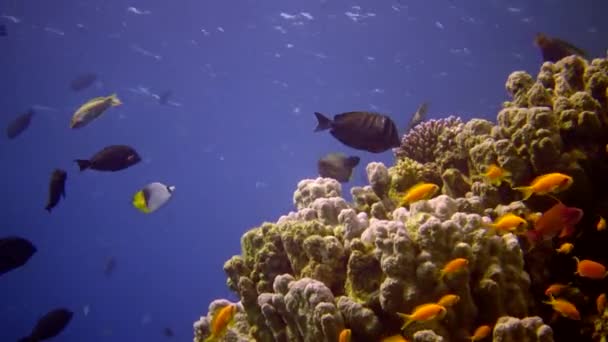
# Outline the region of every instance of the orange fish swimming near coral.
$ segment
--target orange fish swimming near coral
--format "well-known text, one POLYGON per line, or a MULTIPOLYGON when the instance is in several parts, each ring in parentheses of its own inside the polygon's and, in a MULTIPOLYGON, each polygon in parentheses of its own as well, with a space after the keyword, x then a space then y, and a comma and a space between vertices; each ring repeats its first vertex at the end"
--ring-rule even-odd
POLYGON ((549 301, 542 301, 544 303, 552 305, 553 309, 558 313, 564 317, 569 318, 575 320, 580 320, 580 315, 575 305, 564 299, 560 298, 556 299, 551 295, 549 301))
POLYGON ((349 329, 345 328, 340 332, 338 341, 341 342, 351 342, 352 331, 349 329))
POLYGON ((570 286, 566 284, 557 283, 550 285, 545 291, 545 295, 550 296, 557 296, 569 287, 570 286))
POLYGON ((525 232, 528 225, 526 220, 512 213, 507 213, 497 218, 492 224, 483 224, 490 229, 489 233, 498 231, 507 233, 505 232, 521 233, 525 232))
POLYGON ((536 177, 529 186, 517 187, 513 188, 513 189, 521 192, 524 200, 528 199, 533 194, 540 195, 544 195, 552 193, 557 193, 566 190, 572 185, 573 181, 572 177, 559 173, 549 173, 536 177))
POLYGON ((460 299, 461 298, 457 295, 453 294, 448 294, 441 297, 437 304, 443 306, 447 308, 452 306, 458 303, 460 299))
POLYGON ((210 327, 211 335, 205 339, 205 342, 211 342, 215 341, 221 337, 225 334, 229 325, 232 322, 237 309, 237 307, 234 303, 221 308, 217 310, 211 321, 210 327))
POLYGON ((460 271, 466 267, 468 265, 469 261, 465 258, 455 258, 447 263, 442 269, 440 272, 440 276, 439 279, 441 279, 447 275, 456 273, 460 271))
POLYGON ((473 342, 480 341, 490 335, 491 331, 492 331, 490 326, 488 325, 483 325, 481 326, 480 326, 474 331, 473 335, 469 337, 470 341, 473 342))
POLYGON ((599 295, 596 300, 596 306, 598 314, 602 315, 606 307, 606 295, 607 294, 603 293, 599 295))
POLYGON ((561 202, 559 202, 543 213, 541 217, 537 219, 534 225, 534 229, 526 231, 526 235, 531 245, 533 246, 538 242, 542 240, 552 239, 553 237, 558 236, 561 238, 569 236, 573 234, 575 226, 583 218, 583 212, 580 208, 568 207, 561 202))
POLYGON ((511 184, 510 178, 512 175, 510 172, 502 168, 495 164, 490 164, 482 175, 486 182, 492 185, 496 186, 500 186, 503 181, 511 184))
POLYGON ((577 269, 575 274, 585 278, 596 279, 602 279, 606 277, 608 273, 605 266, 600 263, 587 259, 583 260, 579 260, 577 257, 573 257, 577 263, 577 269))
POLYGON ((402 197, 400 205, 403 206, 416 202, 416 201, 428 199, 434 196, 440 188, 436 184, 430 183, 418 183, 407 190, 404 196, 402 197))
POLYGON ((606 229, 606 221, 601 215, 600 218, 596 226, 597 231, 602 231, 606 229))
POLYGON ((558 253, 564 254, 568 254, 573 250, 574 246, 572 243, 570 243, 566 242, 561 245, 560 246, 556 251, 558 253))
POLYGON ((416 321, 426 321, 436 319, 441 319, 446 315, 447 309, 439 304, 431 303, 427 303, 419 306, 415 308, 411 314, 396 313, 406 321, 401 328, 403 330, 412 323, 416 321))

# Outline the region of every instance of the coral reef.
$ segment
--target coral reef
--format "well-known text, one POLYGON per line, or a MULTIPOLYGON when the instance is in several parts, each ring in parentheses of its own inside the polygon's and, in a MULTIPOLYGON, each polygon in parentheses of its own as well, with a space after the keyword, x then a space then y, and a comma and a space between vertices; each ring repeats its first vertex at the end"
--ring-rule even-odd
MULTIPOLYGON (((554 198, 537 196, 522 202, 520 193, 512 187, 526 185, 535 177, 548 172, 562 172, 574 177, 574 186, 557 196, 567 205, 583 209, 585 214, 575 235, 566 239, 575 245, 573 253, 581 258, 590 258, 606 265, 608 260, 603 250, 608 242, 608 232, 594 229, 598 216, 608 217, 608 158, 607 154, 608 96, 608 59, 596 59, 589 62, 575 55, 554 63, 543 63, 536 78, 522 71, 511 73, 504 87, 513 100, 504 103, 495 123, 478 118, 465 122, 456 117, 428 121, 418 125, 402 138, 402 147, 395 149, 395 164, 387 167, 381 163, 369 163, 366 169, 369 185, 351 188, 352 203, 345 201, 339 181, 324 178, 308 179, 299 182, 293 198, 295 211, 246 232, 241 239, 242 253, 224 263, 228 286, 240 299, 239 310, 225 337, 226 341, 336 341, 342 328, 352 329, 352 341, 378 341, 384 337, 400 333, 412 341, 465 341, 478 325, 487 324, 493 327, 493 341, 567 341, 606 337, 606 314, 594 314, 589 300, 608 287, 608 278, 591 281, 574 276, 575 264, 570 256, 558 255, 555 250, 564 239, 543 240, 531 250, 525 238, 510 233, 488 234, 487 225, 502 214, 511 213, 526 218, 533 228, 532 214, 544 212, 556 203, 554 198), (581 321, 553 317, 552 307, 543 303, 547 286, 556 282, 568 283, 577 290, 565 295, 580 309, 581 321), (397 313, 410 313, 418 305, 437 301, 445 294, 459 295, 459 302, 448 308, 445 317, 411 324, 401 331, 403 321, 397 313), (397 199, 409 188, 418 182, 431 182, 441 187, 441 193, 432 199, 414 202, 407 207, 399 207, 397 199), (509 182, 496 186, 484 181, 485 168, 493 163, 511 173, 509 182), (455 258, 465 258, 469 263, 462 272, 440 277, 442 266, 455 258)), ((226 306, 226 301, 216 301, 210 306, 208 315, 195 324, 195 341, 201 342, 209 333, 209 321, 218 306, 226 306)))

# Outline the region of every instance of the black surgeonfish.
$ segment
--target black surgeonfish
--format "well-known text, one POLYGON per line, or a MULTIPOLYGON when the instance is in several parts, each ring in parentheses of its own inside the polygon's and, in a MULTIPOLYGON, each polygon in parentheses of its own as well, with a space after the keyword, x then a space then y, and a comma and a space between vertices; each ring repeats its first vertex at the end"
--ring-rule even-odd
POLYGON ((91 169, 99 171, 108 171, 113 172, 125 169, 140 162, 141 159, 137 152, 131 147, 126 145, 110 145, 98 152, 89 160, 76 159, 75 161, 78 165, 81 172, 87 169, 91 169))
POLYGON ((174 333, 172 329, 168 327, 167 327, 163 329, 163 334, 167 337, 173 337, 174 335, 174 333))
POLYGON ((19 339, 18 342, 36 342, 46 340, 54 337, 60 334, 65 328, 71 320, 73 316, 73 312, 64 308, 58 308, 49 312, 39 319, 29 336, 19 339))
POLYGON ((85 73, 80 75, 73 79, 70 83, 70 88, 74 91, 80 91, 85 89, 89 87, 95 83, 98 77, 97 74, 93 73, 85 73))
POLYGON ((333 121, 321 113, 315 112, 318 123, 314 131, 316 132, 330 129, 331 134, 338 140, 349 147, 374 153, 380 153, 392 148, 400 146, 399 134, 394 123, 391 118, 385 115, 367 112, 348 112, 335 115, 333 121))
POLYGON ((6 237, 0 238, 0 275, 4 274, 10 271, 18 268, 22 266, 30 259, 32 255, 36 253, 37 249, 30 241, 20 237, 14 236, 10 236, 6 237))
POLYGON ((568 56, 573 55, 577 55, 582 57, 586 57, 586 52, 570 43, 555 37, 550 37, 542 33, 537 33, 534 41, 536 46, 540 48, 543 59, 543 61, 548 62, 552 62, 554 63, 568 56))
POLYGON ((46 204, 45 209, 50 213, 53 208, 58 204, 61 197, 65 198, 65 184, 67 177, 67 172, 61 169, 55 169, 52 174, 50 179, 48 199, 46 204))
POLYGON ((6 129, 6 134, 9 139, 13 139, 20 135, 24 131, 29 127, 32 117, 36 113, 31 109, 26 112, 18 116, 10 122, 6 129))
POLYGON ((351 177, 353 169, 359 164, 360 158, 356 156, 351 156, 349 157, 340 153, 330 153, 318 161, 318 172, 321 177, 332 178, 344 183, 349 181, 351 177))

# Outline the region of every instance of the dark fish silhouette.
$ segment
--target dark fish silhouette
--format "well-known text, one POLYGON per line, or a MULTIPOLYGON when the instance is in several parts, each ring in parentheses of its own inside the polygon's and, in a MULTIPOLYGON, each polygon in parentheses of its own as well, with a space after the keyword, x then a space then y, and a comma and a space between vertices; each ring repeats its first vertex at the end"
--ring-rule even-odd
POLYGON ((104 269, 104 274, 109 277, 114 271, 116 267, 116 261, 114 257, 110 257, 106 262, 104 269))
POLYGON ((9 237, 0 238, 0 275, 4 274, 22 266, 26 263, 37 250, 35 246, 29 241, 23 238, 15 236, 7 236, 9 237))
POLYGON ((586 57, 586 52, 570 43, 555 37, 550 37, 542 33, 537 33, 534 41, 536 46, 540 48, 543 59, 543 61, 547 62, 552 62, 554 63, 568 56, 573 55, 577 55, 582 57, 586 57))
POLYGON ((2 24, 0 24, 0 36, 7 36, 7 32, 6 25, 2 24))
POLYGON ((168 103, 169 99, 172 94, 172 92, 171 90, 167 90, 163 92, 158 96, 158 98, 159 104, 164 105, 165 105, 168 103))
POLYGON ((368 151, 374 153, 381 153, 391 148, 400 146, 399 134, 394 123, 390 117, 380 114, 365 112, 348 112, 335 115, 333 121, 320 113, 314 112, 318 122, 315 132, 329 129, 331 134, 338 140, 344 144, 355 149, 368 151))
POLYGON ((318 172, 321 177, 332 178, 344 183, 349 181, 351 177, 353 169, 359 164, 360 158, 356 156, 347 157, 346 155, 339 153, 331 153, 322 158, 318 162, 318 172))
POLYGON ((49 186, 49 190, 48 199, 45 209, 50 213, 53 208, 58 204, 61 197, 65 198, 65 184, 67 177, 67 172, 61 169, 55 169, 52 174, 49 186))
POLYGON ((74 91, 80 91, 85 89, 89 87, 95 83, 98 77, 97 74, 93 73, 85 73, 80 75, 73 79, 70 83, 70 88, 74 91))
POLYGON ((167 337, 173 337, 174 335, 174 333, 171 328, 169 328, 167 327, 163 329, 163 334, 167 337))
POLYGON ((73 317, 73 312, 64 308, 58 308, 49 312, 39 319, 29 336, 19 339, 18 342, 36 342, 46 340, 59 335, 66 327, 73 317))
POLYGON ((141 159, 137 152, 132 147, 125 145, 112 145, 106 147, 97 153, 89 160, 75 159, 81 171, 88 169, 91 169, 99 171, 108 171, 112 172, 122 170, 136 164, 141 161, 141 159))
POLYGON ((31 109, 26 112, 18 116, 10 122, 6 129, 6 134, 9 139, 13 139, 20 135, 24 131, 29 127, 32 117, 36 113, 31 109))
POLYGON ((425 102, 420 105, 415 113, 410 120, 407 127, 406 128, 406 132, 408 132, 413 128, 422 122, 426 119, 426 115, 428 111, 428 104, 429 103, 425 102))

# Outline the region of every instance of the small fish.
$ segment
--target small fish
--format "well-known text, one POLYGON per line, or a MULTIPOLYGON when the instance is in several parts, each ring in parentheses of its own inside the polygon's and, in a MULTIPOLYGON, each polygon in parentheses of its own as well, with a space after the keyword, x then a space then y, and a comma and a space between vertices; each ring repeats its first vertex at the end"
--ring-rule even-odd
POLYGON ((534 40, 535 44, 541 51, 543 61, 548 62, 552 62, 554 63, 570 55, 576 55, 586 58, 586 52, 570 43, 558 38, 550 37, 542 33, 537 33, 534 40))
POLYGON ((52 174, 50 179, 48 199, 46 204, 45 209, 50 213, 53 208, 58 204, 61 197, 65 198, 65 184, 67 177, 67 172, 61 169, 55 169, 52 174))
POLYGON ((214 341, 225 334, 226 331, 229 324, 231 324, 237 309, 236 304, 230 304, 218 310, 214 315, 211 322, 211 333, 209 337, 204 341, 209 342, 214 341))
POLYGON ((583 277, 593 279, 601 279, 605 278, 608 274, 605 266, 597 262, 587 259, 583 260, 579 260, 577 257, 573 257, 577 264, 577 270, 574 274, 583 277))
POLYGON ((29 336, 21 338, 18 342, 36 342, 52 338, 60 334, 66 327, 73 317, 73 312, 64 308, 59 308, 49 312, 39 319, 29 336))
POLYGON ((542 214, 542 216, 534 223, 534 229, 526 231, 526 235, 531 246, 534 246, 538 241, 551 239, 558 235, 561 238, 570 236, 574 232, 575 226, 583 218, 583 212, 580 208, 568 207, 561 202, 559 202, 542 214))
POLYGON ((384 338, 380 341, 383 342, 408 342, 408 340, 404 338, 401 334, 396 334, 384 338))
POLYGON ((26 130, 29 126, 32 118, 35 112, 31 109, 24 113, 19 115, 10 122, 7 127, 6 130, 7 137, 12 140, 18 136, 26 130))
POLYGON ((406 132, 408 132, 416 126, 425 120, 428 110, 428 103, 424 101, 417 109, 417 110, 412 117, 406 128, 406 132))
POLYGON ((442 296, 438 302, 436 303, 447 308, 452 306, 458 303, 460 299, 461 298, 457 295, 453 294, 449 294, 442 296))
POLYGON ((566 190, 572 185, 573 181, 572 177, 559 173, 549 173, 536 177, 529 186, 517 187, 513 189, 522 192, 524 200, 528 199, 532 194, 541 195, 552 193, 557 193, 566 190))
POLYGON ((319 160, 317 165, 319 174, 322 177, 335 179, 343 183, 347 182, 351 179, 353 170, 360 162, 360 158, 356 156, 351 156, 349 157, 340 153, 330 153, 319 160))
POLYGON ((447 275, 455 274, 456 273, 462 270, 467 266, 469 262, 468 259, 464 258, 455 258, 447 263, 442 269, 440 272, 440 276, 439 279, 441 279, 447 275))
POLYGON ((17 236, 9 236, 0 238, 0 276, 10 271, 18 268, 26 264, 29 259, 37 252, 37 248, 28 240, 17 236))
POLYGON ((92 121, 102 115, 108 108, 122 105, 122 103, 115 93, 105 97, 99 97, 91 99, 76 110, 72 117, 70 124, 70 128, 75 129, 84 127, 92 121))
POLYGON ((115 258, 113 257, 109 257, 106 262, 104 268, 104 274, 108 277, 113 273, 116 267, 117 263, 115 258))
POLYGON ((596 306, 598 314, 602 315, 605 310, 606 306, 606 301, 607 301, 605 292, 599 295, 596 300, 596 306))
POLYGON ((601 215, 600 218, 596 226, 597 231, 602 231, 606 229, 606 221, 601 215))
POLYGON ((373 153, 380 153, 392 148, 399 147, 400 143, 399 134, 392 119, 385 115, 367 112, 348 112, 335 115, 333 121, 321 113, 315 112, 318 123, 314 132, 329 130, 334 137, 345 145, 355 149, 367 151, 373 153))
POLYGON ((398 315, 405 320, 404 324, 402 325, 401 330, 403 330, 409 326, 412 323, 416 321, 425 321, 437 319, 441 319, 446 315, 447 309, 439 304, 431 303, 427 303, 429 304, 424 304, 417 307, 414 310, 411 314, 405 314, 397 312, 397 316, 398 315))
POLYGON ((566 254, 568 254, 573 250, 574 246, 572 243, 566 243, 568 242, 564 243, 557 249, 556 248, 557 253, 566 254))
POLYGON ((487 167, 485 171, 482 175, 486 182, 497 187, 501 185, 503 181, 510 183, 510 177, 512 176, 511 172, 504 169, 495 164, 492 164, 487 167))
POLYGON ((569 288, 568 284, 555 283, 551 285, 545 290, 545 295, 548 296, 557 296, 565 290, 569 288))
POLYGON ((435 184, 431 183, 418 183, 407 190, 405 194, 402 198, 400 204, 401 206, 405 206, 412 203, 416 202, 416 201, 428 199, 434 196, 439 190, 439 186, 435 184))
POLYGON ((339 335, 339 342, 350 342, 352 334, 351 329, 349 329, 345 328, 344 330, 343 328, 339 335))
POLYGON ((473 335, 469 337, 469 338, 471 342, 480 341, 487 337, 491 333, 492 329, 489 325, 483 325, 476 328, 476 329, 473 334, 473 335))
POLYGON ((560 298, 556 299, 551 295, 549 301, 544 301, 542 302, 551 305, 555 311, 564 317, 569 318, 575 320, 580 320, 580 315, 575 305, 564 299, 560 298))
POLYGON ((98 77, 99 76, 95 73, 89 72, 90 73, 86 73, 79 75, 70 82, 70 88, 74 91, 80 91, 85 89, 89 87, 95 83, 98 77))
POLYGON ((520 233, 526 231, 528 224, 526 220, 512 213, 507 213, 494 220, 494 222, 490 224, 485 224, 491 231, 512 232, 520 233))
POLYGON ((78 165, 81 172, 88 169, 113 172, 123 170, 140 162, 141 158, 138 154, 132 147, 125 145, 111 145, 104 148, 88 160, 76 159, 75 161, 78 165))
POLYGON ((134 194, 132 201, 133 206, 144 213, 152 213, 167 203, 172 196, 176 186, 168 186, 159 182, 154 182, 145 186, 134 194))
POLYGON ((173 337, 174 335, 174 333, 172 329, 168 327, 165 327, 163 330, 163 335, 167 337, 173 337))

